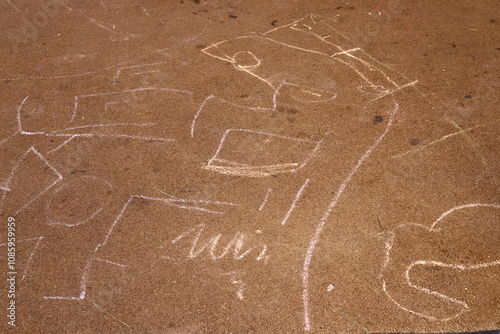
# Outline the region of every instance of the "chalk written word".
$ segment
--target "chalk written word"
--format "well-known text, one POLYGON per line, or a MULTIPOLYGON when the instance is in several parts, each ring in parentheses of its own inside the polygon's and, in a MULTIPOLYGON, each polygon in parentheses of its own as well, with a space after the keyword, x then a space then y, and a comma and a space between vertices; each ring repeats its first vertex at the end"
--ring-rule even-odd
POLYGON ((9 306, 7 308, 8 313, 7 316, 9 320, 8 324, 15 327, 16 316, 16 274, 17 276, 16 267, 16 244, 15 225, 16 223, 15 218, 9 216, 8 221, 7 249, 8 263, 8 270, 7 274, 8 276, 7 281, 9 286, 8 291, 9 306))
POLYGON ((267 254, 267 245, 263 244, 259 244, 249 248, 245 251, 242 250, 244 246, 247 235, 241 232, 236 232, 234 236, 227 244, 220 253, 217 254, 218 245, 222 235, 221 233, 211 238, 206 242, 200 244, 200 240, 205 228, 205 224, 199 224, 180 235, 172 241, 173 245, 189 235, 194 235, 189 252, 186 257, 189 259, 193 259, 199 257, 206 249, 210 259, 214 261, 224 258, 233 250, 232 258, 235 260, 241 260, 251 253, 252 251, 260 249, 260 252, 255 259, 258 261, 264 260, 264 263, 267 263, 269 257, 267 254))

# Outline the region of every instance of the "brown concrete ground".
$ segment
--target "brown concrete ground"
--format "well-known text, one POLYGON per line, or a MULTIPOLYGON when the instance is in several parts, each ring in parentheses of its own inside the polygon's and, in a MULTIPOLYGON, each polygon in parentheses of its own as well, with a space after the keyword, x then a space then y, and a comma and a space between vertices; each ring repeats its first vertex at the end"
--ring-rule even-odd
POLYGON ((500 154, 498 105, 499 1, 424 1, 390 0, 314 1, 297 0, 243 1, 4 0, 0 2, 1 49, 0 82, 0 246, 2 333, 314 333, 462 332, 500 329, 500 154))

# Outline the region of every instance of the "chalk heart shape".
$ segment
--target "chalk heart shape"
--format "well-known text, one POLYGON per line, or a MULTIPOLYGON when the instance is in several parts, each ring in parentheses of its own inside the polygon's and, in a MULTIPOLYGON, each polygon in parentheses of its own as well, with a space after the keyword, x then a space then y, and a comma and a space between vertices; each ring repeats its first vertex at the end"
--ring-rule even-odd
POLYGON ((104 208, 108 200, 113 189, 112 185, 108 182, 93 176, 80 176, 65 183, 55 190, 51 197, 47 202, 45 207, 47 224, 52 226, 59 225, 73 227, 87 223, 98 215, 104 208))
POLYGON ((445 213, 429 227, 419 224, 404 224, 397 227, 386 244, 386 261, 381 271, 382 287, 388 298, 401 309, 417 316, 436 321, 451 321, 473 308, 471 300, 477 291, 486 296, 492 293, 484 287, 490 286, 487 271, 500 270, 500 251, 494 246, 500 237, 500 233, 497 226, 500 212, 500 205, 490 204, 471 204, 454 208, 445 213), (480 281, 480 285, 474 284, 480 281))

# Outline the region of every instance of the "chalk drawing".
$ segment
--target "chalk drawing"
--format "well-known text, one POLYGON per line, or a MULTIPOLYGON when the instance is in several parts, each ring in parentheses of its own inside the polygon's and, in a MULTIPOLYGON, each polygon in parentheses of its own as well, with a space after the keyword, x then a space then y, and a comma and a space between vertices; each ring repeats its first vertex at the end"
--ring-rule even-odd
POLYGON ((206 200, 190 200, 170 198, 157 198, 148 196, 138 195, 132 195, 125 204, 118 215, 115 220, 111 225, 102 243, 98 244, 95 249, 95 253, 100 249, 98 248, 105 246, 114 229, 119 222, 125 212, 134 199, 141 199, 145 200, 158 201, 168 205, 175 206, 183 209, 199 211, 218 215, 222 215, 226 212, 209 209, 206 207, 214 206, 218 207, 219 210, 225 206, 235 206, 239 204, 230 202, 226 202, 206 200))
POLYGON ((167 62, 157 62, 155 63, 141 64, 139 65, 125 66, 118 68, 118 69, 115 74, 114 78, 112 82, 112 85, 116 85, 118 83, 119 79, 122 74, 122 72, 127 71, 131 68, 133 72, 126 75, 129 76, 138 75, 146 73, 159 73, 158 69, 154 68, 157 65, 167 64, 167 62), (152 69, 148 69, 152 67, 153 67, 152 69), (137 70, 140 72, 135 72, 137 70))
MULTIPOLYGON (((382 289, 388 299, 401 309, 414 315, 435 321, 450 321, 470 310, 469 304, 465 301, 445 295, 445 294, 414 283, 411 277, 411 271, 418 266, 448 268, 463 272, 482 269, 500 265, 500 259, 493 259, 489 261, 472 264, 464 263, 454 263, 444 262, 450 256, 447 252, 439 254, 433 252, 426 254, 419 254, 426 249, 406 243, 401 246, 396 241, 399 235, 406 231, 412 232, 425 231, 431 233, 428 237, 448 232, 439 226, 442 221, 453 213, 458 213, 464 210, 475 208, 482 209, 487 208, 500 209, 500 204, 471 203, 454 207, 444 213, 428 227, 420 224, 410 223, 400 225, 390 234, 385 246, 385 259, 380 274, 382 289), (397 251, 396 245, 410 249, 412 258, 407 258, 405 263, 395 263, 392 259, 397 251), (395 283, 402 286, 406 284, 410 289, 403 292, 406 296, 411 296, 411 300, 405 299, 392 287, 395 283), (419 305, 424 305, 432 310, 424 309, 419 305), (445 260, 435 260, 439 257, 445 260), (428 260, 421 257, 428 257, 428 260), (427 301, 422 304, 423 300, 427 301)), ((473 246, 472 238, 469 234, 469 243, 473 246)), ((421 242, 416 235, 414 243, 421 242)), ((472 252, 466 249, 462 252, 472 252)))
POLYGON ((316 247, 319 241, 324 228, 328 221, 333 210, 336 206, 346 188, 356 173, 363 163, 371 154, 384 138, 392 126, 394 118, 399 106, 395 101, 394 103, 394 107, 390 115, 390 118, 384 131, 376 140, 370 148, 366 151, 343 181, 329 204, 320 221, 317 225, 315 232, 310 241, 306 254, 303 265, 302 275, 303 289, 302 295, 304 311, 304 331, 311 331, 310 305, 309 280, 309 272, 312 258, 316 247))
MULTIPOLYGON (((273 109, 277 106, 278 91, 284 87, 284 83, 302 90, 303 101, 314 101, 314 97, 321 101, 333 99, 339 99, 335 89, 325 89, 318 83, 327 82, 326 72, 340 82, 337 87, 343 89, 344 95, 358 100, 361 105, 393 94, 406 87, 412 86, 418 81, 411 81, 398 73, 391 71, 361 49, 353 44, 351 40, 334 28, 334 20, 311 14, 289 24, 272 29, 261 35, 243 36, 215 43, 201 51, 217 59, 233 64, 234 68, 262 81, 275 91, 273 109), (342 78, 357 79, 358 85, 352 90, 347 89, 352 83, 342 82, 342 78), (273 50, 271 56, 263 50, 273 50), (302 61, 293 61, 295 56, 302 61), (285 64, 280 59, 288 59, 285 64), (345 72, 338 73, 339 68, 345 72), (310 60, 305 64, 304 59, 310 60)), ((393 123, 394 117, 398 109, 398 103, 394 102, 389 121, 384 131, 366 151, 341 184, 324 213, 309 244, 305 257, 302 271, 304 320, 304 330, 311 331, 309 280, 309 269, 315 249, 325 225, 347 186, 360 167, 386 135, 393 123)), ((299 161, 291 161, 286 165, 253 166, 245 161, 234 161, 224 157, 223 144, 229 135, 245 133, 228 130, 224 135, 218 150, 207 166, 223 173, 251 176, 268 176, 278 172, 296 170, 305 165, 299 161)), ((291 141, 296 138, 286 138, 291 141)))
POLYGON ((230 272, 219 274, 222 276, 229 276, 231 283, 235 285, 237 289, 236 294, 237 298, 241 300, 244 300, 244 289, 246 285, 240 278, 239 280, 239 273, 236 271, 232 271, 230 272))
POLYGON ((44 299, 66 300, 81 301, 85 299, 87 291, 88 275, 90 274, 91 268, 94 262, 98 261, 102 262, 123 268, 129 267, 128 265, 122 264, 117 263, 103 259, 97 258, 91 258, 87 260, 81 279, 80 288, 80 292, 77 297, 73 296, 43 296, 44 299))
MULTIPOLYGON (((71 133, 71 132, 82 129, 96 129, 103 128, 112 129, 126 126, 139 127, 144 127, 156 125, 152 123, 120 123, 98 124, 93 124, 82 126, 75 126, 50 132, 42 131, 24 131, 21 116, 22 108, 30 96, 26 96, 17 109, 17 120, 18 130, 15 134, 30 135, 42 135, 48 137, 55 137, 68 138, 59 146, 49 151, 50 154, 60 149, 71 141, 76 138, 113 138, 132 139, 149 141, 170 142, 177 141, 171 138, 154 137, 135 135, 122 134, 104 133, 71 133)), ((73 120, 77 113, 79 96, 76 95, 71 120, 73 120)), ((162 91, 164 89, 149 88, 142 88, 134 90, 124 92, 126 93, 133 91, 154 90, 154 91, 158 90, 162 91)), ((116 92, 110 93, 85 95, 80 97, 96 96, 118 94, 121 92, 116 92)), ((165 89, 167 91, 172 91, 168 89, 165 89)))
MULTIPOLYGON (((67 116, 67 127, 49 131, 27 131, 21 116, 29 96, 25 97, 17 108, 17 132, 1 141, 0 145, 18 135, 60 138, 63 142, 44 154, 52 156, 78 138, 118 138, 177 143, 183 139, 198 140, 211 124, 204 122, 205 118, 217 112, 222 104, 227 109, 240 109, 250 115, 286 114, 283 110, 288 105, 306 107, 300 112, 313 118, 318 116, 312 112, 352 100, 354 105, 362 106, 385 97, 389 96, 389 120, 342 179, 309 240, 301 270, 303 321, 304 331, 311 331, 310 266, 322 233, 334 210, 355 174, 391 129, 399 104, 392 99, 392 94, 416 83, 384 66, 350 41, 345 35, 335 29, 333 20, 317 15, 311 14, 293 22, 259 34, 244 36, 217 42, 203 49, 203 53, 215 59, 230 63, 238 73, 265 86, 270 99, 262 106, 245 106, 209 93, 193 111, 182 137, 174 129, 171 136, 152 136, 150 130, 163 124, 155 119, 142 122, 126 119, 122 111, 134 104, 142 109, 146 105, 141 97, 169 100, 172 96, 191 99, 196 92, 153 86, 136 87, 121 90, 114 86, 124 83, 136 76, 159 73, 159 67, 167 62, 138 63, 146 56, 162 54, 170 48, 154 50, 131 60, 89 72, 61 76, 16 78, 12 80, 34 80, 90 77, 105 70, 110 72, 112 91, 104 90, 81 92, 74 96, 71 111, 67 116), (99 116, 110 116, 113 120, 101 122, 99 116)), ((306 171, 305 167, 317 156, 331 130, 327 121, 314 127, 314 133, 309 133, 310 124, 298 122, 297 128, 304 131, 290 134, 286 125, 281 129, 260 129, 249 122, 241 127, 220 125, 220 133, 210 138, 215 144, 209 155, 203 157, 202 167, 205 173, 215 172, 237 177, 260 178, 306 171)), ((266 265, 270 257, 267 244, 256 241, 257 236, 240 231, 230 233, 208 232, 207 224, 202 223, 187 228, 169 242, 187 259, 183 263, 205 260, 212 262, 254 260, 266 265)), ((86 297, 88 280, 94 262, 98 261, 122 268, 129 266, 97 257, 106 246, 134 200, 152 201, 192 212, 201 212, 222 218, 232 207, 239 206, 246 209, 239 201, 219 201, 156 197, 127 193, 128 197, 101 241, 94 249, 95 254, 86 260, 80 281, 79 294, 75 296, 44 296, 45 299, 83 301, 86 297)), ((46 193, 62 180, 62 176, 33 146, 15 167, 6 183, 0 186, 4 193, 0 205, 12 190, 11 180, 21 162, 33 154, 54 174, 49 185, 25 203, 21 210, 46 193)), ((65 229, 83 225, 97 218, 105 208, 104 204, 88 208, 78 219, 48 219, 47 225, 65 229)), ((320 182, 307 175, 300 178, 298 189, 288 210, 278 225, 285 226, 298 208, 307 186, 320 182)), ((57 188, 45 204, 46 216, 54 215, 56 197, 84 179, 78 178, 57 188)), ((243 301, 246 284, 235 270, 222 273, 236 289, 236 298, 243 301)), ((81 10, 74 10, 101 29, 115 33, 115 25, 103 22, 81 10)), ((265 193, 258 210, 262 212, 272 197, 272 201, 282 189, 261 187, 265 193)), ((408 278, 414 266, 427 265, 449 266, 445 263, 421 262, 410 263, 406 272, 408 278)), ((101 180, 104 189, 114 189, 108 181, 101 180)), ((44 237, 38 237, 37 243, 28 263, 44 237)), ((100 0, 100 10, 106 10, 106 4, 100 0)), ((171 253, 160 257, 172 261, 171 253)), ((288 114, 299 113, 289 107, 288 114)), ((328 293, 334 289, 331 283, 327 288, 328 293)), ((141 7, 145 15, 151 16, 145 8, 141 7)), ((194 38, 204 33, 208 26, 194 38)), ((487 264, 477 264, 480 269, 487 264)), ((427 288, 418 287, 422 292, 427 288)))
MULTIPOLYGON (((48 191, 63 179, 63 177, 49 162, 44 156, 33 147, 30 147, 22 156, 12 170, 4 186, 5 189, 11 189, 11 184, 15 176, 17 176, 19 170, 22 165, 27 164, 27 161, 31 160, 31 163, 37 163, 34 161, 39 160, 37 161, 48 168, 44 170, 51 171, 53 181, 40 191, 33 196, 28 196, 24 198, 25 201, 21 208, 20 208, 10 215, 17 215, 23 210, 40 197, 48 191)), ((3 204, 6 199, 7 195, 12 193, 12 191, 5 191, 2 196, 0 200, 0 210, 2 210, 3 204)))
POLYGON ((269 177, 276 174, 286 172, 294 172, 303 168, 314 156, 323 142, 323 139, 317 142, 305 139, 288 137, 274 134, 251 130, 241 129, 230 129, 226 130, 214 155, 203 168, 225 174, 252 177, 269 177), (233 149, 225 149, 226 139, 231 145, 235 145, 246 152, 246 156, 240 156, 237 158, 232 158, 232 153, 239 153, 233 149), (291 156, 295 159, 288 162, 279 162, 282 158, 291 156), (244 143, 246 147, 242 148, 238 144, 239 140, 244 143), (266 164, 258 162, 263 155, 266 164), (262 145, 266 145, 270 149, 262 150, 262 145), (280 151, 280 155, 275 153, 280 151))
POLYGON ((317 62, 329 67, 334 74, 335 67, 349 68, 352 74, 359 77, 364 84, 371 87, 385 87, 375 99, 389 95, 407 86, 414 85, 416 81, 411 82, 400 74, 393 73, 389 74, 390 70, 371 57, 359 47, 355 47, 352 41, 334 28, 335 21, 318 15, 310 14, 292 23, 275 28, 260 35, 243 36, 214 43, 201 51, 206 54, 222 61, 229 62, 238 70, 246 73, 264 82, 272 89, 276 89, 283 80, 289 83, 314 87, 325 77, 325 68, 309 66, 304 60, 309 58, 310 63, 317 62), (272 55, 265 57, 258 53, 264 50, 264 46, 273 50, 272 55), (285 65, 281 60, 284 55, 288 55, 288 61, 285 65), (300 57, 301 61, 295 62, 290 61, 291 57, 300 57), (281 73, 286 72, 285 77, 281 73))
POLYGON ((217 250, 220 239, 223 235, 221 233, 211 238, 205 243, 199 245, 200 239, 206 227, 206 224, 200 224, 177 236, 171 243, 175 244, 190 235, 194 235, 187 257, 189 259, 193 259, 198 257, 205 252, 211 260, 216 261, 226 257, 232 251, 232 259, 236 260, 240 260, 249 255, 252 251, 261 249, 256 258, 257 262, 263 260, 266 264, 269 257, 267 254, 267 245, 261 244, 251 247, 245 251, 242 250, 245 244, 245 240, 249 237, 244 233, 240 232, 236 232, 234 236, 227 244, 219 254, 217 254, 217 250))

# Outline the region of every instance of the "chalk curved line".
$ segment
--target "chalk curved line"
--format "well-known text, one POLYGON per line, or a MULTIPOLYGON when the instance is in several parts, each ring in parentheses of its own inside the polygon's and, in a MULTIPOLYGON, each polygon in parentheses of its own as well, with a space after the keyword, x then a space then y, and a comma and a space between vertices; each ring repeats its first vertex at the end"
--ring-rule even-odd
POLYGON ((238 51, 238 52, 234 54, 232 58, 232 59, 236 62, 232 63, 235 68, 243 70, 253 70, 257 68, 261 64, 262 60, 257 58, 252 52, 248 51, 238 51), (236 58, 240 53, 244 53, 248 54, 253 57, 256 62, 255 64, 249 65, 241 65, 237 64, 236 58))
POLYGON ((24 106, 24 105, 30 96, 30 94, 23 99, 17 108, 17 112, 16 117, 18 129, 18 133, 29 135, 40 134, 45 134, 45 132, 28 132, 23 130, 22 127, 21 112, 24 106))
POLYGON ((60 225, 68 227, 74 227, 85 224, 86 223, 94 218, 102 211, 104 207, 100 207, 100 208, 94 211, 90 216, 83 220, 79 222, 75 223, 69 223, 55 222, 51 222, 45 223, 50 226, 55 226, 60 225))
POLYGON ((342 194, 351 180, 365 160, 370 156, 372 152, 380 143, 392 127, 395 115, 399 107, 398 103, 394 101, 394 107, 390 114, 390 116, 385 130, 375 141, 373 145, 367 150, 344 180, 335 194, 323 215, 323 216, 317 226, 314 234, 310 241, 304 261, 302 277, 303 287, 304 328, 305 331, 310 331, 311 327, 309 303, 309 268, 316 246, 320 239, 321 234, 325 226, 330 215, 337 204, 342 194))
POLYGON ((431 226, 429 230, 432 231, 440 231, 440 228, 436 228, 436 225, 443 219, 448 215, 454 212, 455 211, 464 209, 468 208, 479 207, 491 207, 495 208, 500 209, 500 205, 498 204, 491 204, 485 203, 487 204, 479 203, 470 203, 472 204, 468 204, 457 206, 447 211, 440 216, 431 226))
MULTIPOLYGON (((193 118, 191 125, 191 137, 194 137, 194 132, 197 121, 207 102, 212 99, 217 99, 217 100, 239 108, 243 108, 258 112, 271 111, 275 111, 277 108, 277 95, 279 94, 279 90, 285 85, 296 86, 300 85, 289 83, 283 80, 277 87, 273 87, 274 91, 273 97, 272 102, 273 100, 273 107, 252 107, 238 104, 227 100, 222 98, 217 97, 212 94, 208 96, 203 100, 193 118)), ((241 71, 247 71, 243 66, 241 71)), ((329 100, 332 100, 337 96, 335 96, 329 100)), ((234 64, 234 60, 232 63, 234 64)))
POLYGON ((194 131, 196 123, 197 120, 205 104, 211 99, 216 97, 213 95, 208 95, 210 96, 206 97, 200 105, 197 111, 194 116, 191 126, 191 130, 190 132, 192 139, 194 136, 194 131))
MULTIPOLYGON (((432 261, 420 260, 412 262, 408 267, 405 273, 405 277, 409 286, 418 290, 435 296, 439 298, 448 300, 457 304, 462 305, 462 310, 451 317, 445 318, 438 318, 414 311, 405 307, 399 303, 391 296, 387 290, 387 285, 384 276, 385 271, 390 261, 390 254, 394 244, 395 232, 389 232, 389 237, 386 242, 385 247, 385 258, 379 276, 382 281, 382 289, 385 295, 397 306, 403 310, 413 314, 419 316, 436 321, 448 321, 458 317, 469 309, 468 305, 464 302, 445 295, 433 290, 413 284, 411 281, 409 272, 416 265, 431 265, 462 270, 470 270, 479 269, 496 265, 500 265, 500 260, 491 262, 472 265, 463 265, 449 264, 437 261, 432 261)), ((484 203, 471 203, 468 204, 456 206, 442 214, 439 218, 435 220, 429 228, 421 224, 411 223, 403 224, 396 227, 396 229, 407 226, 415 226, 426 229, 431 232, 439 232, 441 228, 436 228, 436 225, 448 215, 458 210, 477 207, 490 207, 500 209, 500 204, 484 203)))
POLYGON ((429 289, 412 283, 410 277, 410 272, 413 267, 417 265, 436 266, 440 267, 447 268, 457 269, 463 271, 468 271, 472 270, 485 268, 493 266, 500 265, 500 260, 486 263, 482 263, 474 265, 462 265, 450 264, 437 261, 416 261, 410 264, 405 272, 405 276, 407 280, 408 285, 418 290, 435 296, 439 298, 444 299, 462 306, 461 311, 456 313, 454 316, 443 319, 435 319, 434 317, 430 317, 423 314, 418 314, 424 317, 428 318, 432 320, 437 320, 448 321, 453 319, 459 316, 463 313, 467 311, 469 308, 468 304, 464 302, 440 293, 434 290, 429 289))
MULTIPOLYGON (((217 97, 211 94, 204 99, 198 108, 195 114, 191 123, 191 127, 190 132, 192 139, 194 136, 195 127, 197 121, 207 102, 212 99, 217 99, 217 100, 239 108, 243 108, 258 112, 273 111, 277 111, 277 97, 282 87, 286 86, 303 87, 300 85, 283 81, 276 87, 273 87, 274 91, 272 100, 274 105, 271 107, 254 107, 242 105, 232 102, 222 98, 217 97)), ((304 87, 305 88, 312 89, 318 91, 328 93, 333 95, 330 98, 321 100, 307 101, 312 103, 325 102, 334 100, 337 96, 337 93, 316 88, 304 87)), ((301 100, 292 95, 294 99, 301 101, 301 100)), ((243 68, 240 70, 247 72, 247 69, 243 68)))

